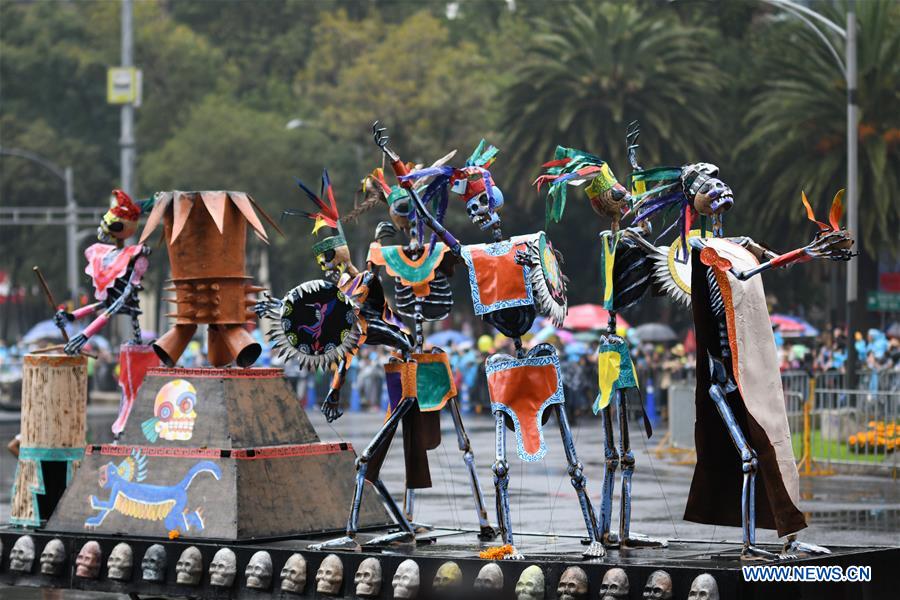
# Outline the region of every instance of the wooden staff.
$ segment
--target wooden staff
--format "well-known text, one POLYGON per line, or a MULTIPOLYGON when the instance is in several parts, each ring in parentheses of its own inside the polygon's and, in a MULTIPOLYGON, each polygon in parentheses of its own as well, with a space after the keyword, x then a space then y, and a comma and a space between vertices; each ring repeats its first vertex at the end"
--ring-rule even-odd
MULTIPOLYGON (((38 266, 34 266, 33 270, 45 294, 51 309, 55 314, 58 308, 58 306, 55 301, 47 283, 38 266)), ((69 343, 69 338, 64 326, 60 326, 60 330, 65 343, 69 343)))

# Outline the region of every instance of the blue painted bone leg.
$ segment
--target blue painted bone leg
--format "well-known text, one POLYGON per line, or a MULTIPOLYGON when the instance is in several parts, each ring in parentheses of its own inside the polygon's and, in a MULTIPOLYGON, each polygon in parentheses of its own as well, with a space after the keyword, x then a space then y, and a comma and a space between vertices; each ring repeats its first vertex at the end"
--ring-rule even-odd
POLYGON ((615 480, 615 473, 619 463, 619 456, 614 443, 611 409, 609 405, 601 410, 601 417, 603 421, 604 435, 605 473, 602 487, 600 521, 599 527, 601 539, 606 545, 611 545, 618 541, 610 538, 613 492, 615 480))
POLYGON ((463 424, 458 398, 454 397, 449 400, 450 410, 457 436, 458 446, 461 452, 469 474, 471 488, 480 529, 479 540, 486 541, 494 539, 497 533, 489 523, 487 511, 481 486, 476 472, 474 455, 469 438, 463 424))

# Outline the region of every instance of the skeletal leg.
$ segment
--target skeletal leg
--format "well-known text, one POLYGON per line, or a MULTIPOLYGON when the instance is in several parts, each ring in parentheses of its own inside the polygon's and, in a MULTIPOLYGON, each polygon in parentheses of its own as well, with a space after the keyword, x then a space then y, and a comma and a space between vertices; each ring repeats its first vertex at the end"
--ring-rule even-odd
POLYGON ((619 457, 614 443, 611 406, 601 409, 601 417, 603 421, 604 431, 605 472, 602 488, 600 519, 599 529, 602 543, 609 545, 614 544, 618 540, 612 540, 610 536, 613 492, 615 480, 615 473, 619 463, 619 457))
POLYGON ((401 528, 406 531, 413 531, 413 528, 407 519, 404 513, 397 504, 380 478, 372 483, 382 499, 383 503, 401 528))
POLYGON ((496 532, 489 523, 483 495, 475 468, 474 454, 471 447, 470 441, 464 427, 457 397, 452 397, 449 402, 451 414, 457 435, 459 448, 463 453, 463 458, 468 470, 478 520, 480 528, 479 539, 483 541, 493 540, 496 536, 496 532))
POLYGON ((577 494, 590 541, 588 549, 584 552, 584 556, 593 558, 605 556, 606 552, 600 540, 600 536, 595 513, 586 490, 587 481, 583 471, 583 466, 578 459, 574 443, 566 414, 565 405, 556 404, 555 408, 561 435, 566 455, 571 482, 577 494))
MULTIPOLYGON (((509 465, 506 459, 506 429, 503 411, 495 411, 496 451, 495 461, 492 467, 494 476, 496 507, 499 529, 504 543, 514 547, 510 513, 508 486, 509 486, 509 465)), ((506 558, 522 558, 519 552, 515 551, 506 558)))
POLYGON ((137 313, 131 315, 132 333, 132 343, 138 345, 142 343, 142 333, 137 313))
MULTIPOLYGON (((417 399, 408 397, 403 399, 371 441, 356 461, 356 477, 354 495, 348 520, 345 537, 327 541, 310 547, 315 550, 333 548, 340 548, 358 550, 359 546, 355 540, 358 529, 359 511, 363 493, 368 462, 374 452, 383 444, 391 439, 402 418, 412 407, 417 399)), ((415 539, 411 527, 406 531, 402 532, 404 536, 415 539)), ((400 519, 400 527, 409 527, 408 522, 404 519, 400 519)))
POLYGON ((415 500, 415 490, 411 488, 407 488, 405 491, 404 500, 403 511, 406 519, 411 522, 413 521, 413 517, 415 500))

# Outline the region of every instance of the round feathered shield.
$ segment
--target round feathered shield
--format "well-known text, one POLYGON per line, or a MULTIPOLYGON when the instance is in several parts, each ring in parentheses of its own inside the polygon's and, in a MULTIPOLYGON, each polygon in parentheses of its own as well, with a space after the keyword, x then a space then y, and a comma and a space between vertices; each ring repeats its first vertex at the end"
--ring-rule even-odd
POLYGON ((311 280, 292 289, 279 303, 275 303, 267 315, 274 322, 267 332, 270 340, 281 354, 298 361, 300 368, 309 370, 330 367, 344 357, 345 353, 354 351, 360 342, 361 334, 360 322, 353 307, 335 285, 325 280, 311 280))
POLYGON ((535 296, 535 302, 539 313, 549 317, 555 325, 561 326, 567 311, 566 284, 562 270, 552 245, 544 233, 540 232, 533 240, 528 243, 528 250, 532 266, 529 276, 535 296))

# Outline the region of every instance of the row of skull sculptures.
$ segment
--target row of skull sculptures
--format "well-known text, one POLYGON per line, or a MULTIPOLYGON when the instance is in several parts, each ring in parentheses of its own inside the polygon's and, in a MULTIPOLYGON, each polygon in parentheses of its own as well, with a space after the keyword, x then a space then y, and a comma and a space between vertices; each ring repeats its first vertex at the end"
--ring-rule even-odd
MULTIPOLYGON (((237 557, 230 548, 220 548, 209 565, 209 585, 228 589, 233 586, 237 572, 237 557)), ((361 562, 354 579, 356 597, 376 597, 381 593, 382 569, 378 558, 368 557, 361 562)), ((337 555, 331 554, 323 558, 316 575, 316 591, 321 594, 340 595, 343 582, 343 563, 337 555)), ((400 563, 392 580, 393 598, 417 598, 420 586, 419 565, 413 560, 409 559, 400 563)), ((258 550, 251 558, 245 570, 246 588, 266 590, 272 586, 273 566, 270 553, 258 550)), ((557 599, 562 600, 582 600, 588 595, 588 578, 582 567, 572 566, 564 570, 557 587, 557 599)), ((200 550, 192 545, 183 551, 176 565, 176 583, 184 585, 200 585, 204 563, 200 550)), ((297 594, 303 593, 307 580, 306 559, 296 552, 288 558, 281 572, 281 591, 297 594)), ((543 600, 545 596, 545 577, 540 567, 533 565, 523 570, 516 584, 516 600, 543 600)), ((75 561, 75 576, 84 579, 98 579, 101 566, 101 547, 97 541, 88 541, 81 549, 75 561)), ((129 581, 132 575, 133 553, 128 543, 120 543, 113 548, 107 562, 107 575, 110 580, 129 581)), ((148 548, 141 563, 142 579, 149 582, 164 582, 167 564, 166 551, 162 545, 154 544, 148 548)), ((628 576, 622 568, 612 568, 605 572, 600 588, 600 600, 629 599, 630 589, 628 576)), ((66 560, 66 549, 61 539, 51 539, 45 546, 40 557, 40 573, 51 576, 62 576, 66 560)), ((25 535, 18 538, 9 555, 9 571, 31 573, 35 557, 35 546, 32 536, 25 535)), ((658 570, 650 574, 644 587, 642 598, 656 600, 673 599, 672 579, 666 571, 658 570)), ((474 582, 474 589, 481 592, 502 591, 504 582, 503 571, 492 561, 481 568, 474 582)), ((716 580, 710 574, 702 574, 694 579, 687 600, 719 600, 716 580)), ((453 562, 446 562, 438 569, 432 587, 437 590, 462 586, 463 575, 460 567, 453 562)))

